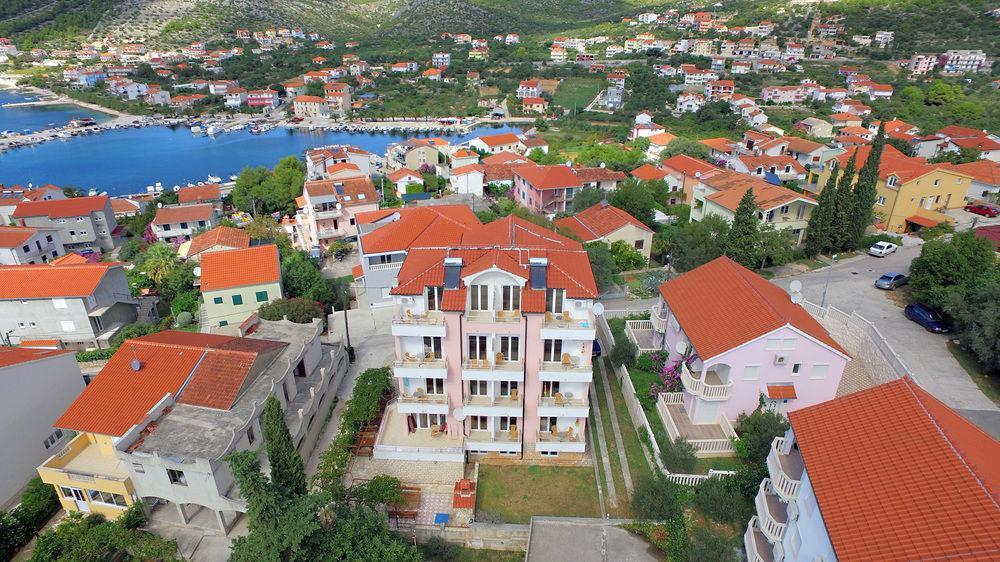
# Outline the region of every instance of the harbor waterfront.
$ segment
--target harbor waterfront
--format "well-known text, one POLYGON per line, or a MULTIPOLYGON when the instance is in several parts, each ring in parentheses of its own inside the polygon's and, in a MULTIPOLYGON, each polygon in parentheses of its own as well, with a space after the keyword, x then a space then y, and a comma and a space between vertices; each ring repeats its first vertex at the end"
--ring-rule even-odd
POLYGON ((7 90, 0 88, 0 131, 11 131, 22 132, 26 129, 36 131, 65 126, 71 119, 91 118, 97 123, 103 123, 111 120, 114 116, 108 113, 97 111, 74 104, 66 104, 5 107, 5 104, 13 104, 34 101, 38 98, 13 90, 7 90))
POLYGON ((487 132, 508 132, 516 129, 506 126, 492 128, 480 127, 466 134, 450 133, 416 133, 324 131, 278 127, 264 134, 253 134, 247 129, 211 136, 193 135, 187 127, 152 126, 111 130, 96 134, 57 140, 0 152, 0 183, 7 185, 31 183, 35 185, 48 183, 120 195, 146 192, 146 187, 159 182, 167 189, 192 182, 205 181, 209 175, 225 178, 238 173, 246 166, 273 166, 282 158, 289 155, 301 156, 309 148, 328 145, 349 144, 382 155, 388 145, 415 136, 439 136, 454 143, 463 142, 487 132))

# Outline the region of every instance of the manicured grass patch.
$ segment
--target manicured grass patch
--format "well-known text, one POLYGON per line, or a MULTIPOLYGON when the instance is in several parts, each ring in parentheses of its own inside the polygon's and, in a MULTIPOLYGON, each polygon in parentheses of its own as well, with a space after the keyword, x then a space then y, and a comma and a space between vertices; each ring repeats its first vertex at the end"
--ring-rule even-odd
POLYGON ((644 475, 651 475, 651 469, 647 460, 635 425, 632 420, 622 394, 622 388, 618 381, 617 377, 605 360, 607 377, 611 385, 611 394, 615 407, 628 463, 634 481, 644 475))
POLYGON ((523 562, 525 555, 524 551, 504 551, 481 549, 476 549, 465 547, 459 547, 457 555, 453 560, 456 562, 523 562))
POLYGON ((603 84, 603 80, 596 78, 566 78, 560 84, 553 96, 553 103, 561 106, 565 108, 571 108, 575 105, 579 111, 587 106, 596 96, 603 84))
MULTIPOLYGON (((606 394, 607 390, 599 380, 600 375, 595 372, 596 395, 603 426, 603 433, 615 488, 618 499, 618 506, 612 505, 606 497, 606 507, 617 517, 630 517, 631 513, 627 510, 629 503, 625 486, 622 468, 612 424, 610 411, 607 405, 606 394)), ((603 462, 598 457, 597 461, 603 466, 603 462)), ((604 474, 605 483, 608 475, 604 474)), ((597 417, 591 417, 592 422, 597 417)))
POLYGON ((569 467, 536 465, 528 466, 505 466, 481 465, 477 487, 477 513, 487 513, 508 523, 527 524, 533 515, 593 517, 601 516, 593 467, 569 467))
POLYGON ((709 469, 720 470, 728 470, 735 471, 742 465, 741 461, 735 457, 720 457, 716 458, 699 458, 693 473, 697 474, 708 474, 709 469))
POLYGON ((949 339, 947 343, 948 350, 968 374, 983 393, 996 404, 1000 407, 1000 378, 988 375, 979 365, 974 357, 951 339, 949 339))
POLYGON ((650 389, 653 384, 661 382, 659 378, 656 374, 634 367, 629 370, 629 376, 638 398, 640 402, 646 410, 655 410, 655 400, 650 394, 650 389))

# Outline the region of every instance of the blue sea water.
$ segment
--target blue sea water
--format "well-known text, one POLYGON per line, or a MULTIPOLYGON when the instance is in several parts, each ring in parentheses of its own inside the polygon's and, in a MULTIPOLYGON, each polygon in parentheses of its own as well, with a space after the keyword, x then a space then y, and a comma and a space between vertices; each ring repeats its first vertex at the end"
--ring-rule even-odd
MULTIPOLYGON (((92 188, 114 195, 145 192, 147 186, 161 182, 165 189, 191 182, 205 181, 209 175, 227 178, 248 166, 273 166, 282 158, 291 155, 302 157, 307 148, 335 144, 349 144, 382 155, 388 145, 413 135, 404 136, 388 133, 308 132, 279 127, 263 135, 252 135, 248 129, 212 137, 192 135, 187 127, 157 126, 106 131, 102 133, 52 141, 0 153, 0 184, 53 184, 61 187, 92 188)), ((462 142, 483 134, 515 131, 509 127, 481 128, 467 135, 434 134, 454 142, 462 142)))
POLYGON ((21 132, 26 129, 34 131, 64 126, 72 119, 86 117, 94 118, 98 122, 102 122, 112 119, 111 115, 91 110, 71 104, 27 107, 3 107, 4 104, 31 101, 35 98, 23 96, 17 91, 0 89, 0 131, 11 130, 21 132))

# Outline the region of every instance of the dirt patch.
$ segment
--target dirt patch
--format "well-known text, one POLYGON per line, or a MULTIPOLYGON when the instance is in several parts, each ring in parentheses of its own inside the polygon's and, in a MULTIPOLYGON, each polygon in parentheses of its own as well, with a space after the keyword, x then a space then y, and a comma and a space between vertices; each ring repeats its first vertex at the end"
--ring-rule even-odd
POLYGON ((479 86, 479 93, 481 97, 488 97, 495 96, 499 94, 499 87, 495 86, 479 86))
POLYGON ((898 307, 903 308, 911 302, 910 286, 904 286, 891 291, 882 291, 888 300, 898 307))
POLYGON ((560 80, 556 79, 540 79, 539 83, 544 93, 554 94, 560 83, 560 80))

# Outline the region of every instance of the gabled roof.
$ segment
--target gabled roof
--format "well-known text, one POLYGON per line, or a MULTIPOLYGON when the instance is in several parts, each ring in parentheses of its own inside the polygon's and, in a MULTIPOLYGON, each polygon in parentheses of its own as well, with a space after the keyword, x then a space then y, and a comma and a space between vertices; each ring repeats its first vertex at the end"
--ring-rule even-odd
POLYGON ((277 245, 263 245, 252 247, 206 253, 201 258, 201 288, 202 292, 228 288, 276 283, 281 282, 281 273, 277 245))
POLYGON ((519 137, 513 133, 499 133, 501 134, 489 135, 479 136, 477 139, 489 147, 506 145, 519 143, 520 141, 519 137))
POLYGON ((582 187, 582 180, 574 172, 572 168, 564 165, 549 165, 541 166, 533 164, 524 164, 513 168, 513 172, 526 180, 534 189, 558 189, 570 187, 582 187))
POLYGON ((982 183, 993 186, 1000 186, 1000 163, 985 159, 981 159, 974 161, 956 165, 949 163, 944 163, 937 166, 956 171, 970 176, 982 183))
POLYGON ((400 214, 399 218, 362 236, 361 245, 366 255, 405 250, 415 245, 445 245, 458 243, 464 234, 480 224, 478 219, 467 205, 436 205, 432 206, 385 210, 400 214))
POLYGON ((515 153, 507 151, 504 151, 484 157, 481 162, 483 165, 494 165, 518 163, 527 163, 530 161, 525 156, 515 153))
POLYGON ((152 224, 158 225, 175 224, 183 222, 202 221, 207 221, 211 219, 214 213, 214 208, 212 204, 198 204, 194 205, 169 205, 158 208, 152 224))
POLYGON ((178 203, 197 203, 211 201, 217 201, 221 200, 220 184, 206 184, 199 186, 193 186, 182 188, 178 191, 178 203))
POLYGON ((662 167, 668 171, 675 171, 690 177, 694 177, 715 170, 719 170, 719 168, 701 160, 682 154, 667 158, 662 161, 662 167))
POLYGON ((131 427, 142 422, 153 407, 170 393, 181 403, 220 409, 230 409, 258 358, 267 360, 273 355, 268 352, 285 347, 286 343, 211 334, 166 331, 125 342, 82 393, 54 424, 55 427, 112 436, 123 436, 131 427), (132 368, 132 360, 137 360, 140 367, 137 371, 132 368))
POLYGON ((789 294, 724 255, 660 285, 659 291, 701 359, 708 360, 739 346, 759 338, 784 326, 791 326, 834 351, 846 357, 847 353, 805 309, 791 302, 789 294))
POLYGON ((600 202, 572 216, 558 219, 554 222, 559 228, 567 230, 586 242, 602 238, 630 224, 642 230, 653 232, 649 227, 623 210, 603 202, 600 202))
POLYGON ((842 560, 997 560, 1000 556, 1000 462, 1000 443, 925 391, 908 377, 900 379, 787 414, 836 557, 842 560))
POLYGON ((11 216, 17 218, 40 216, 47 216, 51 218, 66 218, 86 215, 95 212, 103 211, 109 204, 109 197, 103 196, 78 197, 63 199, 56 199, 20 202, 11 216))
POLYGON ((772 184, 757 177, 730 170, 720 172, 701 177, 702 183, 719 191, 705 198, 733 212, 737 209, 740 200, 749 188, 753 191, 757 208, 762 211, 768 211, 787 204, 797 200, 801 200, 816 205, 816 201, 810 197, 799 193, 785 187, 772 184))
POLYGON ((773 156, 764 155, 758 156, 741 156, 737 159, 744 164, 748 170, 753 171, 759 166, 766 172, 770 166, 775 166, 776 169, 783 170, 785 166, 790 166, 793 171, 800 174, 806 174, 805 168, 796 160, 787 154, 773 156))
POLYGON ((719 152, 728 153, 732 152, 735 148, 735 143, 730 139, 722 137, 717 138, 703 139, 698 142, 706 146, 719 152))
POLYGON ((647 163, 631 171, 631 175, 641 181, 651 181, 662 180, 667 174, 667 172, 651 164, 647 163))
POLYGON ((937 131, 937 134, 942 137, 949 137, 953 139, 958 138, 971 138, 982 137, 986 135, 984 131, 956 125, 948 125, 937 131))
POLYGON ((331 179, 307 181, 304 185, 304 192, 310 197, 334 196, 342 205, 347 206, 378 203, 378 195, 374 185, 368 176, 356 178, 331 179))
POLYGON ((47 358, 74 353, 70 350, 33 348, 27 347, 0 347, 0 369, 47 358))
POLYGON ((109 270, 122 266, 120 262, 99 262, 95 263, 15 265, 7 266, 0 266, 0 299, 6 300, 27 299, 77 298, 82 298, 92 295, 109 270))
POLYGON ((221 246, 233 249, 245 248, 249 247, 250 237, 248 233, 242 229, 225 226, 220 226, 195 236, 191 241, 187 253, 187 258, 196 255, 211 247, 221 246))
POLYGON ((387 178, 394 183, 406 178, 410 177, 417 178, 422 178, 421 174, 405 167, 394 171, 388 174, 387 178))
POLYGON ((17 248, 22 245, 28 240, 37 232, 36 228, 30 227, 0 226, 0 248, 17 248))
POLYGON ((476 173, 485 174, 485 170, 483 166, 477 163, 467 165, 452 169, 451 174, 452 177, 465 175, 471 173, 476 173))

